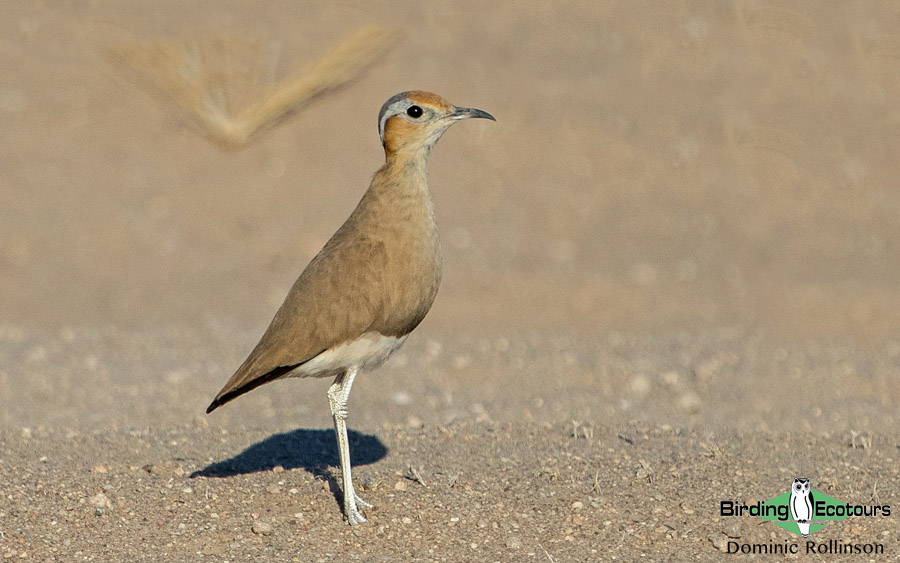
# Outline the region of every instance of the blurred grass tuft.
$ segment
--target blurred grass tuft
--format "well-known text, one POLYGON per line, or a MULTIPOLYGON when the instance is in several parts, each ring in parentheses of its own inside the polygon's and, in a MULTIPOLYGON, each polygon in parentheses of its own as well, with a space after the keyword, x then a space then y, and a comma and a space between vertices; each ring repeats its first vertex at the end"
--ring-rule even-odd
POLYGON ((368 26, 360 28, 297 74, 276 83, 275 74, 279 54, 277 44, 265 45, 258 41, 232 37, 216 37, 203 40, 180 40, 166 39, 149 42, 131 41, 108 48, 106 60, 126 79, 152 95, 164 105, 173 106, 205 136, 223 148, 234 149, 243 147, 266 131, 275 127, 319 98, 349 84, 368 67, 381 58, 399 41, 400 32, 385 28, 368 26))

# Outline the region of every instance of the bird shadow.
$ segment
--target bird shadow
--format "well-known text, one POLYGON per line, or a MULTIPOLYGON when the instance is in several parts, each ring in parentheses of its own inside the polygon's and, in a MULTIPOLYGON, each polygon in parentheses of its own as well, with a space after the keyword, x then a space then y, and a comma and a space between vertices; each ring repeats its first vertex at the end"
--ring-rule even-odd
MULTIPOLYGON (((190 477, 222 478, 273 470, 277 465, 287 469, 303 468, 318 478, 326 480, 332 493, 340 505, 342 498, 341 490, 331 470, 332 467, 339 467, 340 462, 334 430, 298 429, 287 433, 275 434, 250 446, 242 452, 226 460, 211 463, 204 468, 193 472, 190 477)), ((387 455, 388 449, 377 437, 348 429, 348 439, 352 466, 368 465, 382 459, 387 455)))

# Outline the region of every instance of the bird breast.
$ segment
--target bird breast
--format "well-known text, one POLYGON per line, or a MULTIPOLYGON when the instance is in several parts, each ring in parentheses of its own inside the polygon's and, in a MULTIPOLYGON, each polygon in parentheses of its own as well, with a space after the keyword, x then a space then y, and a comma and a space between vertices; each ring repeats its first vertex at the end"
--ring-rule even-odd
POLYGON ((439 237, 431 199, 424 172, 411 167, 402 167, 399 173, 386 166, 376 175, 369 190, 360 203, 356 220, 366 225, 356 232, 364 232, 370 240, 383 243, 386 263, 381 275, 379 300, 381 312, 372 328, 385 335, 400 336, 407 334, 423 320, 435 299, 440 281, 442 260, 439 237))

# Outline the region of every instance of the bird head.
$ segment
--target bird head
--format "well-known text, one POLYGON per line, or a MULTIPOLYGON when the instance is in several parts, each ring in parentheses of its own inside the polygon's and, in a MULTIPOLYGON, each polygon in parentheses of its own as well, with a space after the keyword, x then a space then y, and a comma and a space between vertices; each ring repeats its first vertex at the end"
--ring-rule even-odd
POLYGON ((455 106, 446 100, 433 93, 421 91, 407 91, 391 97, 382 107, 379 114, 379 133, 387 156, 401 152, 410 151, 414 153, 421 151, 426 155, 441 136, 451 125, 460 120, 470 118, 483 118, 496 121, 494 117, 482 110, 455 106))

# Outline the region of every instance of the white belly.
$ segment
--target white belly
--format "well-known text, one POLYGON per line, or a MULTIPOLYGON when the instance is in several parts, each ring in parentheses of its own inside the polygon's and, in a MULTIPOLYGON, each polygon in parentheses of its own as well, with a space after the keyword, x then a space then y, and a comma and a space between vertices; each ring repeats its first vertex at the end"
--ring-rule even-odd
POLYGON ((349 367, 355 366, 362 371, 376 368, 386 361, 390 355, 404 343, 407 337, 406 335, 399 338, 384 336, 377 332, 369 332, 356 339, 325 351, 306 362, 288 374, 287 377, 322 377, 335 376, 342 372, 349 367))

